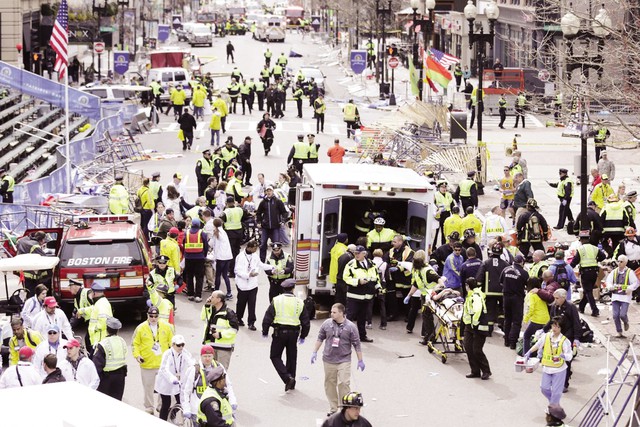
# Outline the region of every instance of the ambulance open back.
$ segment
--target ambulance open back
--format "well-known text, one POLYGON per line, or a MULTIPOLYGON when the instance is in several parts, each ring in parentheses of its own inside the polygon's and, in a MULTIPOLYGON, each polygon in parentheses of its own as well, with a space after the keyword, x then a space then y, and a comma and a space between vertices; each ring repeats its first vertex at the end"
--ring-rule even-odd
POLYGON ((306 285, 310 295, 334 295, 334 286, 329 281, 330 251, 340 233, 348 234, 350 243, 355 243, 358 237, 365 235, 361 227, 355 228, 367 212, 383 212, 386 222, 385 227, 393 229, 406 237, 412 249, 429 249, 433 217, 434 188, 426 178, 409 169, 367 164, 306 164, 303 169, 303 183, 296 188, 295 217, 292 233, 292 244, 295 262, 295 275, 298 285, 306 285))

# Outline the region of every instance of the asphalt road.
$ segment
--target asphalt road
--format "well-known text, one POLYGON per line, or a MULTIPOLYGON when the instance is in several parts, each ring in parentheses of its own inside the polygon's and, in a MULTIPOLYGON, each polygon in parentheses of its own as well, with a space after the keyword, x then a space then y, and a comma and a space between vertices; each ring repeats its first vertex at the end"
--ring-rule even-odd
MULTIPOLYGON (((469 370, 465 355, 451 355, 446 365, 418 344, 419 336, 406 334, 404 322, 392 322, 386 331, 378 330, 376 321, 370 335, 376 342, 362 345, 367 370, 352 373, 352 389, 362 392, 367 405, 361 413, 376 426, 461 426, 470 423, 485 426, 544 426, 545 399, 539 391, 540 371, 533 374, 515 373, 513 365, 515 353, 504 347, 500 337, 489 338, 485 347, 494 374, 489 381, 470 380, 463 377, 469 370)), ((322 320, 314 320, 308 341, 299 348, 297 389, 287 394, 269 359, 269 342, 261 339, 260 333, 241 328, 229 372, 239 401, 237 421, 240 426, 319 426, 328 408, 324 394, 322 365, 310 365, 311 349, 322 320)), ((268 157, 264 156, 254 127, 262 116, 255 110, 252 115, 231 115, 228 120, 229 132, 239 144, 247 134, 254 138, 253 161, 254 177, 260 171, 273 181, 285 167, 286 157, 297 133, 316 132, 310 106, 305 106, 304 119, 295 119, 294 103, 290 102, 284 118, 277 120, 274 149, 268 157)), ((144 171, 147 175, 156 170, 162 171, 162 182, 167 183, 174 172, 183 172, 192 202, 196 191, 194 169, 200 151, 209 145, 208 116, 199 128, 192 152, 183 153, 177 138, 177 129, 170 117, 163 116, 159 131, 139 137, 143 146, 169 156, 167 158, 132 164, 130 168, 144 171)), ((603 379, 595 374, 605 366, 606 352, 602 347, 583 348, 574 365, 574 375, 569 392, 563 395, 562 403, 571 419, 598 388, 603 379)), ((257 76, 263 62, 264 43, 237 36, 215 40, 213 48, 194 48, 201 55, 213 55, 220 58, 205 67, 205 72, 231 72, 233 64, 226 64, 224 47, 230 38, 236 48, 236 64, 246 77, 257 76)), ((178 296, 175 330, 187 338, 187 350, 198 355, 203 325, 199 319, 200 305, 178 296)), ((303 58, 289 58, 294 70, 301 64, 321 63, 329 49, 307 38, 288 34, 286 42, 269 45, 275 56, 293 49, 303 54, 303 58)), ((345 139, 339 104, 329 101, 328 105, 325 132, 317 137, 323 154, 336 136, 345 139)), ((129 354, 129 371, 124 401, 134 406, 143 407, 139 370, 129 354)), ((338 67, 323 65, 322 69, 328 77, 328 99, 346 99, 346 89, 337 82, 344 76, 338 67)), ((261 274, 257 311, 259 324, 267 305, 267 277, 261 274)), ((373 122, 387 113, 377 110, 362 110, 363 119, 373 122)), ((137 322, 129 320, 121 334, 129 341, 137 322)), ((217 85, 226 86, 228 79, 220 78, 217 85)), ((526 130, 533 135, 538 129, 526 130)), ((321 161, 329 160, 322 154, 321 161)))

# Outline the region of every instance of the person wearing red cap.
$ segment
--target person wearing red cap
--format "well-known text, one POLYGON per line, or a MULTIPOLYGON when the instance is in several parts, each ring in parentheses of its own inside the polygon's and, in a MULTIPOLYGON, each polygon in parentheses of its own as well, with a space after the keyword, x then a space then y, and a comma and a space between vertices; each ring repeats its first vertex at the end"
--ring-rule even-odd
POLYGON ((23 346, 19 351, 19 360, 17 364, 8 367, 0 378, 0 389, 4 389, 18 387, 24 387, 32 385, 37 385, 42 383, 42 377, 31 363, 35 353, 33 349, 27 346, 23 346))
MULTIPOLYGON (((192 419, 195 423, 199 405, 202 395, 208 386, 206 378, 208 373, 218 366, 225 368, 220 363, 215 360, 215 350, 212 346, 207 344, 202 346, 200 353, 200 361, 190 366, 186 372, 184 381, 181 392, 181 403, 183 410, 183 417, 192 419)), ((234 412, 237 408, 237 400, 230 380, 225 369, 225 375, 227 375, 227 384, 228 398, 234 412)))
POLYGON ((71 339, 63 347, 67 352, 67 357, 59 361, 58 365, 61 370, 63 375, 68 382, 75 382, 91 388, 95 390, 98 388, 100 381, 96 368, 93 362, 80 351, 80 342, 76 339, 71 339))
POLYGON ((24 325, 22 317, 14 317, 11 321, 11 326, 13 334, 9 341, 9 348, 10 354, 9 365, 16 365, 19 360, 19 350, 23 347, 27 346, 34 350, 43 340, 42 335, 38 332, 34 330, 31 330, 24 325))
POLYGON ((74 337, 74 335, 70 324, 64 312, 58 307, 58 303, 54 297, 46 297, 44 300, 44 310, 36 315, 32 323, 32 327, 44 336, 47 334, 49 325, 54 324, 58 326, 60 331, 64 334, 65 338, 70 339, 74 337))

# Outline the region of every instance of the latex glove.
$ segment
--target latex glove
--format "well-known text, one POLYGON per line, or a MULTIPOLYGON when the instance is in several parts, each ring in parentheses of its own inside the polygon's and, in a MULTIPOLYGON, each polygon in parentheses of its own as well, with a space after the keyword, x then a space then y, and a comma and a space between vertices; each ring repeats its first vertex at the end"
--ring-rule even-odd
POLYGON ((172 381, 173 385, 178 385, 180 384, 179 380, 176 379, 172 381))
POLYGON ((268 335, 262 335, 262 337, 265 341, 266 340, 268 339, 268 335))
POLYGON ((581 342, 579 340, 575 339, 573 343, 576 347, 580 347, 581 346, 581 342))
POLYGON ((567 205, 567 201, 566 199, 561 201, 562 206, 566 206, 567 205))
POLYGON ((189 412, 187 412, 183 411, 183 417, 186 419, 191 419, 193 416, 194 415, 189 412))
POLYGON ((409 295, 407 295, 404 299, 403 301, 405 305, 409 304, 411 296, 409 295))
POLYGON ((359 360, 357 365, 357 369, 361 370, 359 371, 364 371, 365 369, 365 364, 363 360, 359 360))
POLYGON ((238 407, 238 405, 236 404, 232 404, 231 406, 233 411, 236 411, 238 407))
POLYGON ((299 345, 303 345, 305 343, 305 339, 303 338, 299 338, 298 343, 299 345))
POLYGON ((314 364, 316 362, 317 358, 317 352, 313 352, 312 355, 311 360, 311 364, 314 364))
POLYGON ((394 273, 398 271, 398 267, 393 267, 389 268, 390 273, 394 273))

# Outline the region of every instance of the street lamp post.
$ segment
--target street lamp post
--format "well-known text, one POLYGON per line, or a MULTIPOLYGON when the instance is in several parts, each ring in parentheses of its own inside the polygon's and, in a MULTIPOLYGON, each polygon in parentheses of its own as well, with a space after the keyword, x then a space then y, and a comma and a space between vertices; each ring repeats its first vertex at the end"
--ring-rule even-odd
MULTIPOLYGON (((433 33, 433 22, 431 19, 431 10, 435 9, 436 0, 425 0, 425 13, 428 19, 418 19, 418 12, 422 5, 422 0, 411 0, 410 4, 413 11, 413 55, 413 64, 415 69, 419 69, 419 79, 418 83, 419 95, 419 100, 423 101, 423 66, 420 61, 419 54, 419 48, 417 36, 417 32, 421 32, 423 36, 423 47, 424 51, 423 55, 428 55, 427 51, 429 42, 429 38, 433 33)), ((420 10, 420 14, 422 15, 424 11, 420 10)))
POLYGON ((567 78, 570 82, 574 70, 581 69, 581 86, 575 90, 579 93, 580 113, 580 131, 581 147, 580 170, 581 202, 580 221, 582 230, 589 230, 589 223, 586 219, 587 211, 587 196, 588 178, 587 169, 588 157, 587 150, 589 133, 587 123, 585 123, 585 98, 588 85, 589 69, 594 69, 598 74, 598 78, 602 77, 604 58, 602 54, 604 47, 604 39, 609 35, 612 22, 603 4, 593 21, 590 28, 582 25, 581 19, 574 13, 570 2, 570 10, 561 18, 561 28, 567 44, 567 55, 566 62, 567 78), (583 55, 575 55, 573 46, 577 42, 585 42, 586 47, 583 55), (594 55, 589 55, 592 51, 590 47, 592 41, 596 41, 597 47, 594 55))
POLYGON ((492 0, 485 8, 485 14, 489 21, 489 33, 485 35, 483 26, 478 33, 474 33, 474 25, 477 15, 477 9, 472 0, 468 0, 468 2, 464 9, 464 14, 469 23, 469 47, 471 50, 476 43, 476 60, 478 68, 478 86, 476 92, 477 141, 478 152, 476 160, 476 164, 479 178, 482 183, 486 182, 486 169, 483 168, 482 161, 482 147, 484 144, 482 141, 482 123, 483 101, 483 93, 482 89, 483 81, 484 62, 486 55, 486 45, 493 47, 495 23, 496 22, 500 12, 495 0, 492 0))
POLYGON ((381 77, 380 82, 380 99, 384 99, 384 92, 382 89, 385 83, 388 79, 388 71, 385 79, 386 61, 386 39, 385 22, 386 16, 391 14, 391 9, 392 1, 388 0, 388 7, 386 8, 379 6, 379 0, 376 0, 376 13, 377 21, 382 17, 381 34, 382 32, 382 45, 380 45, 380 38, 378 37, 377 69, 376 74, 380 74, 381 77))

